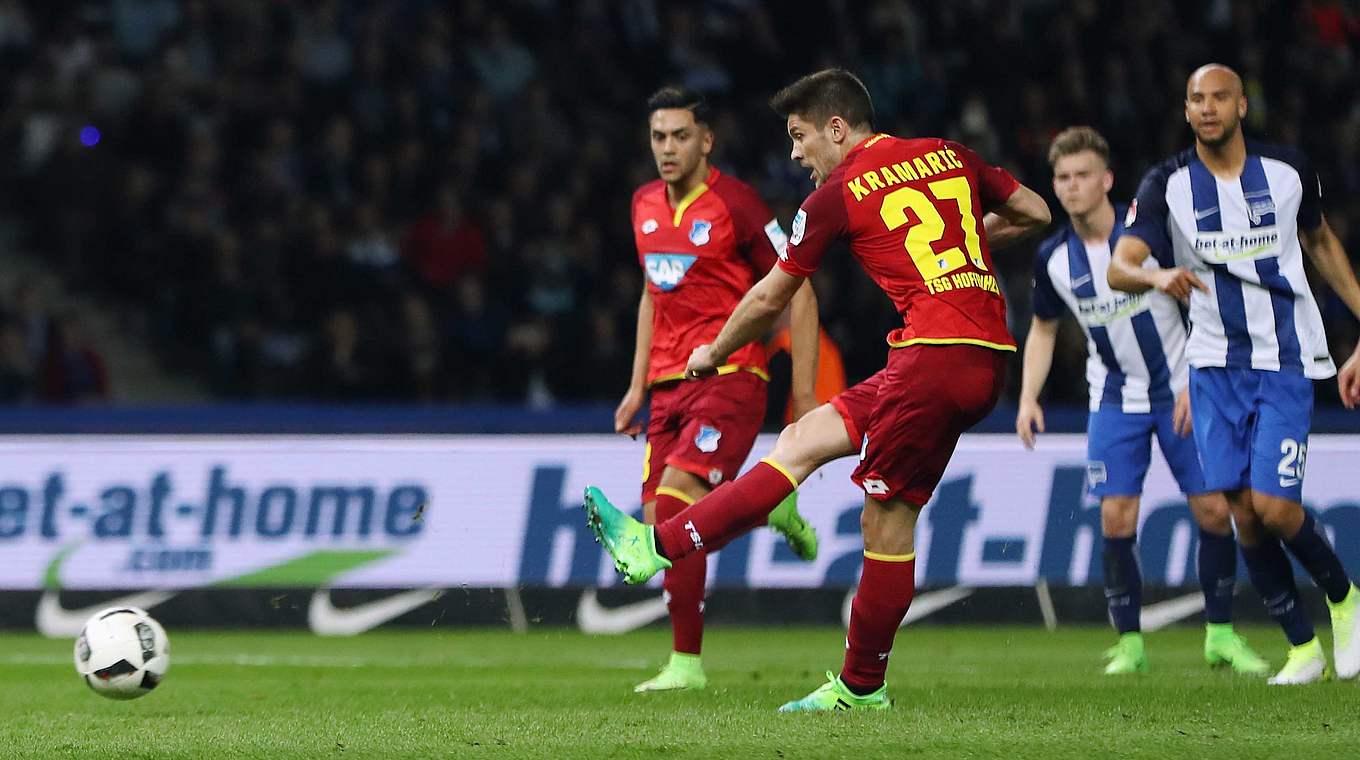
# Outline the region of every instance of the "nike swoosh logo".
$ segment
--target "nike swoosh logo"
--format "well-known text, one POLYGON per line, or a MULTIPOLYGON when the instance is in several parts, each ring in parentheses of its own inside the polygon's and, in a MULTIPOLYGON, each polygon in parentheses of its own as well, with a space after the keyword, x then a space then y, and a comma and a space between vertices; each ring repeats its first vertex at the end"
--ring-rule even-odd
POLYGON ((1202 211, 1197 211, 1194 213, 1194 217, 1197 221, 1202 220, 1219 212, 1219 207, 1213 207, 1202 211))
POLYGON ((1197 592, 1154 604, 1144 606, 1141 612, 1141 629, 1150 632, 1158 630, 1178 621, 1196 614, 1202 611, 1205 603, 1203 593, 1197 592))
POLYGON ((1080 287, 1085 284, 1091 281, 1092 277, 1088 274, 1089 275, 1084 275, 1075 279, 1072 283, 1072 288, 1080 287))
POLYGON ((314 591, 308 609, 308 624, 314 633, 325 636, 351 636, 367 631, 439 598, 445 593, 442 589, 418 589, 398 593, 382 599, 345 608, 336 608, 331 601, 329 587, 314 591))
POLYGON ((664 595, 615 607, 605 607, 599 603, 595 589, 588 589, 581 596, 576 612, 578 626, 582 632, 593 634, 619 634, 629 632, 666 616, 667 610, 664 595))
POLYGON ((39 601, 35 617, 35 626, 41 635, 52 638, 74 638, 78 636, 87 620, 98 611, 111 607, 131 606, 148 610, 175 596, 177 592, 158 590, 147 591, 107 600, 90 606, 77 609, 68 609, 61 605, 59 591, 49 589, 45 591, 39 601))
MULTIPOLYGON (((907 613, 899 627, 924 618, 959 601, 972 595, 973 589, 961 586, 956 586, 936 591, 928 592, 915 596, 907 613)), ((851 589, 847 594, 842 606, 842 623, 848 629, 853 601, 857 589, 851 589)))

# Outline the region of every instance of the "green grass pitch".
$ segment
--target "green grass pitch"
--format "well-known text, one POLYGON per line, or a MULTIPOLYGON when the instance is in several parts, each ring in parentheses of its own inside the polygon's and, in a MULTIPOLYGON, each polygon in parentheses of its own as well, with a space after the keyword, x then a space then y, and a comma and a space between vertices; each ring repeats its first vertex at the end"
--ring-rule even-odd
MULTIPOLYGON (((889 676, 895 710, 879 714, 777 715, 775 707, 818 686, 826 670, 839 668, 844 631, 832 628, 712 628, 705 640, 709 690, 698 693, 633 695, 630 687, 650 675, 669 649, 669 633, 660 627, 620 637, 591 637, 558 628, 517 635, 501 630, 384 631, 347 639, 322 639, 303 632, 171 632, 173 666, 161 688, 139 700, 118 704, 90 693, 73 673, 70 642, 1 633, 0 758, 319 758, 323 757, 726 758, 901 758, 1213 757, 1295 759, 1360 757, 1360 684, 1336 682, 1288 690, 1204 667, 1200 656, 1201 630, 1187 626, 1149 635, 1152 674, 1119 680, 1099 676, 1100 651, 1114 639, 1106 629, 1074 628, 1051 633, 1036 628, 922 627, 899 634, 889 676)), ((1252 642, 1278 664, 1285 644, 1275 629, 1251 629, 1252 642)))

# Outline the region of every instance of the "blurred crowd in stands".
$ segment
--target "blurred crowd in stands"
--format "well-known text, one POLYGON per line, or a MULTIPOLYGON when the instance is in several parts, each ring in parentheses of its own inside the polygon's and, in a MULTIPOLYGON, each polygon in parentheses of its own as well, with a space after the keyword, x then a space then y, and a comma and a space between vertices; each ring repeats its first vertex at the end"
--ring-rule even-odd
MULTIPOLYGON (((1355 261, 1360 255, 1360 22, 1354 2, 1264 0, 1118 3, 1046 0, 844 1, 793 5, 747 0, 668 3, 657 0, 357 1, 175 0, 0 0, 0 201, 22 225, 21 249, 44 259, 69 287, 97 298, 103 315, 152 346, 166 369, 200 376, 223 398, 449 402, 494 400, 535 404, 616 399, 628 382, 640 275, 629 229, 629 200, 636 185, 653 178, 642 103, 656 86, 676 81, 706 92, 717 106, 715 163, 759 187, 786 225, 811 183, 788 156, 787 138, 765 99, 790 79, 824 65, 844 65, 862 74, 875 99, 879 130, 957 138, 1051 197, 1046 151, 1050 136, 1069 124, 1093 124, 1113 147, 1117 201, 1130 198, 1144 169, 1190 141, 1181 113, 1185 77, 1197 64, 1220 59, 1242 71, 1251 104, 1247 134, 1301 146, 1322 173, 1325 212, 1355 261)), ((96 350, 79 342, 79 324, 16 283, 0 285, 0 402, 94 398, 108 383, 96 350)), ((842 350, 852 383, 881 366, 895 313, 847 255, 839 255, 816 278, 824 322, 842 350)), ((1084 404, 1083 341, 1071 325, 1063 331, 1049 391, 1056 402, 1084 404)), ((997 254, 1017 337, 1028 325, 1032 243, 997 254)), ((1336 356, 1346 356, 1359 331, 1336 298, 1320 291, 1336 356)))

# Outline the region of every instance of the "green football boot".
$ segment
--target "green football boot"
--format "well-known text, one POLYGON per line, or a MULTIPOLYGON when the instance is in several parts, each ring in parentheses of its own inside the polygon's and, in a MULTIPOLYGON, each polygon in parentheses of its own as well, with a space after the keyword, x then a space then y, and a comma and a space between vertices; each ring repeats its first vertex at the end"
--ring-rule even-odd
POLYGON ((814 561, 818 551, 818 539, 815 529, 797 511, 797 490, 786 497, 769 515, 767 521, 768 527, 783 537, 791 550, 803 561, 814 561))
POLYGON ((1103 655, 1111 661, 1105 666, 1104 671, 1105 675, 1121 675, 1137 673, 1146 673, 1150 667, 1146 656, 1142 634, 1138 632, 1130 632, 1121 635, 1117 644, 1106 651, 1103 655))
POLYGON ((1307 642, 1290 648, 1285 664, 1279 672, 1266 682, 1270 685, 1302 685, 1329 680, 1331 675, 1321 643, 1316 636, 1307 642))
POLYGON ((1348 680, 1360 676, 1360 590, 1352 584, 1346 597, 1340 602, 1334 604, 1328 599, 1328 605, 1331 618, 1334 647, 1334 660, 1336 673, 1339 678, 1348 680))
POLYGON ((633 691, 637 693, 676 690, 700 690, 706 688, 707 680, 698 655, 677 652, 673 652, 668 662, 656 676, 637 685, 633 691))
POLYGON ((779 708, 779 712, 821 712, 855 710, 859 709, 882 710, 891 709, 892 703, 888 696, 886 683, 876 691, 868 695, 861 696, 854 693, 834 674, 829 671, 825 674, 829 681, 801 699, 788 702, 779 708))
POLYGON ((634 585, 644 583, 657 573, 672 566, 671 562, 657 553, 655 545, 655 535, 652 528, 615 508, 597 487, 586 487, 583 506, 587 514, 587 522, 598 542, 602 543, 613 559, 616 570, 622 575, 625 583, 634 585))
POLYGON ((1267 675, 1271 669, 1269 663, 1254 652, 1240 635, 1236 634, 1231 624, 1222 624, 1208 623, 1206 627, 1204 646, 1204 656, 1207 664, 1213 667, 1230 666, 1235 673, 1257 676, 1267 675))

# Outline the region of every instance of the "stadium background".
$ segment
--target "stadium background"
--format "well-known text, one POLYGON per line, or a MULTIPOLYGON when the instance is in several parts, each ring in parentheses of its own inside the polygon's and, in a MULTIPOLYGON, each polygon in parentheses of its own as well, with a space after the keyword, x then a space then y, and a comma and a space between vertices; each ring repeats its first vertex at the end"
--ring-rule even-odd
MULTIPOLYGON (((1180 109, 1185 73, 1209 59, 1239 67, 1251 101, 1248 134, 1304 146, 1321 172, 1326 214, 1355 261, 1360 254, 1360 15, 1347 3, 832 2, 785 12, 770 2, 538 2, 177 2, 154 0, 58 4, 0 1, 1 166, 0 327, 0 540, 10 553, 0 625, 32 627, 53 598, 72 608, 116 590, 166 589, 168 623, 302 624, 319 603, 314 587, 377 589, 459 587, 496 589, 389 616, 405 622, 579 622, 582 589, 613 582, 576 520, 572 500, 586 481, 632 490, 641 446, 622 439, 557 436, 605 433, 629 371, 639 275, 626 218, 633 187, 653 177, 641 103, 656 86, 676 81, 706 92, 717 106, 715 164, 758 186, 786 225, 808 185, 765 98, 789 78, 827 64, 861 72, 875 99, 880 130, 958 138, 1052 198, 1045 155, 1049 137, 1068 124, 1094 124, 1112 143, 1117 201, 1129 197, 1145 166, 1189 142, 1180 109), (274 588, 303 591, 282 605, 274 588)), ((1056 438, 1028 460, 1010 436, 1019 359, 1004 403, 965 447, 940 494, 954 503, 923 528, 922 580, 930 587, 1059 585, 1067 619, 1100 620, 1092 503, 1080 493, 1081 437, 1056 438)), ((854 491, 835 473, 804 490, 814 520, 847 554, 801 574, 763 538, 741 545, 714 569, 714 583, 741 598, 713 614, 776 621, 788 610, 757 589, 831 587, 808 621, 832 621, 856 576, 854 491)), ((816 276, 823 322, 840 347, 852 383, 880 366, 893 310, 846 254, 816 276)), ((1358 422, 1338 410, 1334 383, 1318 383, 1320 438, 1310 459, 1310 504, 1341 534, 1360 535, 1360 510, 1347 472, 1358 422)), ((1164 471, 1153 470, 1145 535, 1153 585, 1191 584, 1193 537, 1164 471)), ((1068 323, 1049 383, 1048 411, 1056 429, 1079 434, 1084 424, 1083 340, 1068 323)), ((1028 323, 1032 244, 997 256, 1017 337, 1028 323)), ((1347 356, 1360 330, 1334 295, 1319 289, 1334 356, 1347 356)), ((959 604, 957 610, 1048 622, 1041 594, 1025 605, 959 604)), ((1338 548, 1356 562, 1360 548, 1343 539, 1338 548)))
MULTIPOLYGON (((652 177, 641 103, 659 85, 676 81, 706 92, 717 107, 715 164, 758 186, 786 226, 809 185, 765 99, 789 79, 829 64, 859 71, 876 99, 880 130, 958 138, 1053 200, 1044 150, 1065 125, 1091 123, 1111 140, 1119 202, 1153 161, 1189 143, 1180 101, 1187 72, 1214 59, 1239 68, 1251 102, 1247 134, 1303 146, 1322 175, 1324 211, 1353 259, 1360 257, 1360 17, 1355 0, 929 1, 395 0, 0 0, 0 674, 0 755, 7 757, 720 757, 1168 757, 1351 757, 1360 738, 1352 684, 1318 685, 1287 695, 1202 667, 1192 523, 1166 469, 1154 457, 1139 534, 1153 672, 1135 683, 1098 678, 1098 653, 1111 641, 1099 579, 1098 510, 1084 492, 1084 345, 1074 324, 1063 327, 1045 406, 1052 432, 1026 453, 1012 435, 1018 362, 999 410, 966 438, 918 532, 918 595, 888 672, 898 706, 892 715, 789 722, 771 711, 837 663, 859 560, 858 496, 839 461, 804 484, 801 504, 824 540, 817 563, 799 564, 763 530, 730 544, 711 565, 705 692, 640 703, 630 690, 666 653, 659 588, 623 589, 581 523, 576 497, 587 482, 635 501, 642 443, 607 434, 630 361, 639 275, 626 218, 633 187, 652 177), (71 640, 89 613, 112 603, 145 605, 169 629, 175 660, 165 686, 133 704, 97 700, 71 672, 71 640)), ((1340 411, 1333 382, 1320 383, 1305 497, 1353 573, 1360 565, 1360 417, 1340 411)), ((892 309, 846 255, 833 255, 816 279, 823 319, 854 382, 881 365, 892 309)), ((1028 325, 1032 243, 996 256, 1018 338, 1028 325)), ((1235 611, 1258 650, 1277 663, 1285 644, 1243 578, 1235 611)), ((1348 354, 1360 329, 1331 294, 1319 289, 1334 357, 1348 354)), ((1327 619, 1319 594, 1304 583, 1315 621, 1327 619)))

